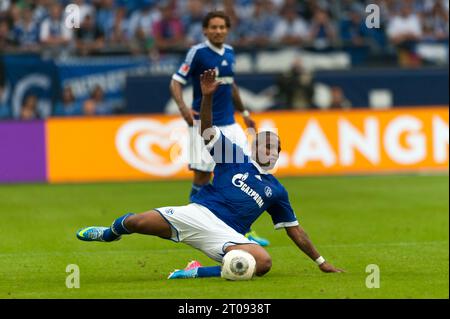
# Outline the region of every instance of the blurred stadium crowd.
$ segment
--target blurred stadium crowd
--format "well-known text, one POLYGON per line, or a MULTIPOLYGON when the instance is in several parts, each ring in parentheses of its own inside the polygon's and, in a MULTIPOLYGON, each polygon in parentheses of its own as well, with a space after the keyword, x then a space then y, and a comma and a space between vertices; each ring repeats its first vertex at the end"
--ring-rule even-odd
MULTIPOLYGON (((206 13, 213 10, 222 10, 230 16, 232 25, 227 42, 235 47, 236 52, 257 52, 290 48, 316 52, 332 52, 342 50, 366 50, 371 58, 379 62, 371 65, 380 66, 388 65, 414 67, 428 65, 448 65, 449 0, 222 0, 57 0, 0 0, 0 55, 36 54, 46 58, 131 56, 148 57, 147 61, 160 61, 165 57, 172 55, 182 58, 190 46, 203 41, 202 20, 206 13), (68 28, 66 23, 70 14, 66 9, 71 4, 78 5, 80 16, 80 26, 75 28, 68 28), (368 5, 376 5, 380 10, 379 27, 369 28, 366 21, 375 22, 368 5)), ((276 81, 275 98, 283 108, 310 108, 313 104, 313 76, 305 71, 301 61, 296 61, 286 73, 280 74, 276 81)), ((119 107, 105 97, 104 87, 97 85, 92 87, 90 97, 81 102, 75 97, 71 87, 62 87, 59 100, 52 108, 51 115, 99 115, 126 112, 123 106, 119 107)), ((23 98, 20 114, 15 114, 13 118, 30 119, 38 117, 38 99, 34 94, 23 98)), ((338 85, 331 88, 331 100, 329 108, 348 108, 352 105, 338 85)), ((0 81, 0 118, 12 117, 11 111, 6 102, 5 84, 0 81)), ((364 61, 366 66, 370 65, 369 61, 364 61)), ((0 66, 0 80, 3 73, 0 66)))
MULTIPOLYGON (((409 48, 413 42, 435 42, 448 41, 449 29, 449 2, 445 0, 347 0, 333 1, 311 0, 300 1, 292 0, 169 0, 162 1, 150 0, 68 0, 1 0, 0 5, 0 51, 37 51, 56 48, 55 52, 76 55, 111 54, 147 54, 156 59, 159 53, 183 51, 192 44, 203 41, 202 20, 205 13, 214 9, 224 10, 231 18, 232 24, 228 42, 237 48, 250 48, 254 49, 287 46, 299 46, 322 50, 350 45, 355 46, 367 45, 375 52, 390 50, 397 47, 409 48), (79 5, 81 15, 80 28, 70 29, 64 27, 65 15, 64 7, 70 4, 79 5), (368 14, 365 10, 368 4, 377 4, 380 9, 380 28, 367 28, 365 21, 368 14)), ((405 56, 404 63, 414 63, 414 57, 405 56)))

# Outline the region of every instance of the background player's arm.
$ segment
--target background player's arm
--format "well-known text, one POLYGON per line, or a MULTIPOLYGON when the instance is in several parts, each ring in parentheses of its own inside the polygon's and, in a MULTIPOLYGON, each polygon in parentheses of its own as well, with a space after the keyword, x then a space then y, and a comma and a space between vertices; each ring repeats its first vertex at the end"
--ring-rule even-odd
POLYGON ((234 106, 236 110, 240 112, 243 116, 244 121, 247 127, 250 128, 256 128, 255 122, 252 120, 249 114, 245 114, 244 111, 246 111, 241 99, 238 86, 234 83, 232 85, 232 97, 234 106))
POLYGON ((184 101, 182 93, 182 84, 176 80, 172 79, 170 84, 170 88, 171 94, 177 105, 182 116, 189 126, 193 126, 194 115, 198 113, 191 109, 193 108, 188 107, 184 101))
POLYGON ((201 110, 200 114, 201 126, 201 134, 206 144, 213 139, 216 133, 215 130, 209 130, 205 135, 205 131, 212 128, 212 108, 213 96, 220 83, 221 82, 216 81, 216 75, 214 69, 210 69, 205 71, 200 76, 200 84, 202 93, 201 110))
MULTIPOLYGON (((315 260, 320 257, 320 255, 309 238, 305 231, 299 226, 293 226, 291 227, 286 227, 286 231, 288 235, 295 244, 307 255, 313 260, 315 260)), ((343 272, 343 270, 335 268, 334 266, 329 263, 325 261, 318 267, 324 272, 343 272)))

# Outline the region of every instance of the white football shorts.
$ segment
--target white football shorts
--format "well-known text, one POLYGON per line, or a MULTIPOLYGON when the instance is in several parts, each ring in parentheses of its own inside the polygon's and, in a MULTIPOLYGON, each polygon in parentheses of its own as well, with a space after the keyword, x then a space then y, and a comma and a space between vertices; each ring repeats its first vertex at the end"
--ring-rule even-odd
MULTIPOLYGON (((189 157, 189 169, 205 172, 213 172, 215 165, 215 163, 212 157, 206 149, 204 142, 200 134, 198 126, 194 125, 189 127, 189 148, 190 152, 189 157)), ((218 127, 221 131, 229 140, 243 149, 245 154, 249 156, 249 151, 247 138, 245 132, 239 124, 236 123, 218 127)))
POLYGON ((182 242, 191 246, 201 251, 214 260, 220 263, 225 253, 225 249, 230 246, 238 244, 256 244, 244 236, 233 229, 217 217, 207 208, 201 205, 194 203, 184 206, 175 206, 163 207, 155 209, 171 225, 172 231, 172 236, 170 239, 176 242, 182 242))

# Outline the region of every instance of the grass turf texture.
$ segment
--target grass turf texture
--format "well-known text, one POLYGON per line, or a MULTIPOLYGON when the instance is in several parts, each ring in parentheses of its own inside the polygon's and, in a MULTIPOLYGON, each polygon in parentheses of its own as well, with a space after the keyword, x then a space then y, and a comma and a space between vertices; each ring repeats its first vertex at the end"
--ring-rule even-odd
POLYGON ((148 236, 132 235, 112 243, 89 243, 78 241, 74 235, 80 227, 94 225, 110 225, 113 219, 127 212, 141 212, 156 207, 170 205, 184 205, 190 189, 190 182, 119 183, 114 184, 60 185, 0 185, 0 298, 282 298, 449 298, 449 216, 448 175, 440 176, 397 176, 286 178, 281 180, 289 191, 291 201, 299 220, 319 250, 330 262, 347 270, 346 274, 324 274, 292 243, 283 230, 274 231, 269 217, 266 213, 253 225, 257 232, 271 240, 268 250, 273 259, 273 269, 266 275, 248 282, 231 282, 218 278, 179 280, 166 280, 167 274, 175 268, 182 268, 189 260, 197 259, 207 266, 216 264, 200 252, 186 245, 148 236), (77 289, 66 289, 67 264, 77 264, 80 268, 81 287, 77 289), (377 264, 380 269, 380 289, 366 289, 366 266, 370 264, 377 264))

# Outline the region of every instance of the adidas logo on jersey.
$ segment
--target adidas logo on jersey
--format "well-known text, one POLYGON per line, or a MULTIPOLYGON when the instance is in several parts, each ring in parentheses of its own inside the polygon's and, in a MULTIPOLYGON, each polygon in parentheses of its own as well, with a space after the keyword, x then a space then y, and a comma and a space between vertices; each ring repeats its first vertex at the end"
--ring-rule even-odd
POLYGON ((223 66, 228 66, 228 64, 226 60, 223 60, 221 64, 223 66))

